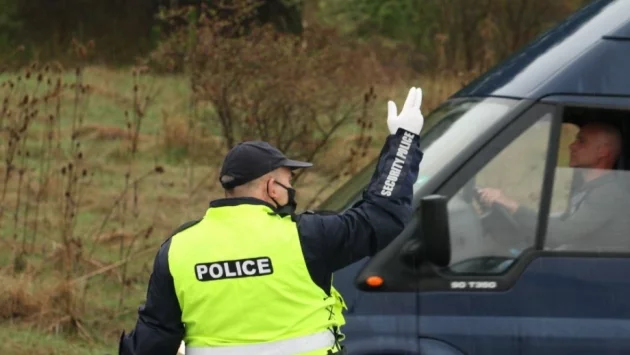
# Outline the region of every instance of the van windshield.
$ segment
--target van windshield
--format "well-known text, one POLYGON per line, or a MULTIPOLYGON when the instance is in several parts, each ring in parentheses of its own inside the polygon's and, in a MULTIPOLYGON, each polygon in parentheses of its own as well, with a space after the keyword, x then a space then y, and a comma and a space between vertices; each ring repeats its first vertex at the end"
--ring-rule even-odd
MULTIPOLYGON (((414 186, 414 194, 424 185, 439 173, 453 157, 467 150, 485 132, 504 117, 504 115, 520 102, 521 100, 491 97, 486 98, 465 98, 450 100, 444 103, 425 117, 425 123, 422 131, 421 146, 424 156, 420 167, 419 176, 414 186)), ((319 210, 340 211, 349 208, 362 197, 361 193, 369 181, 377 162, 373 161, 368 167, 353 177, 319 206, 319 210)))
POLYGON ((505 116, 519 101, 514 99, 496 98, 467 98, 462 100, 450 101, 443 104, 425 118, 425 133, 421 139, 421 148, 424 154, 420 169, 419 176, 414 187, 414 193, 441 170, 449 160, 468 149, 476 139, 505 116))

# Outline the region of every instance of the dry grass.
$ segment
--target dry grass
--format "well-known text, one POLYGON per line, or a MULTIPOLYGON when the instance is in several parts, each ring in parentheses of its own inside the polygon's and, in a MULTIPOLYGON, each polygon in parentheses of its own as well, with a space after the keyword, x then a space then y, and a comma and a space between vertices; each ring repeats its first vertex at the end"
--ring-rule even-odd
POLYGON ((38 314, 48 307, 48 293, 42 293, 41 290, 36 291, 31 277, 23 275, 12 276, 2 275, 0 278, 0 282, 3 286, 3 290, 0 294, 0 320, 12 320, 27 319, 38 314))

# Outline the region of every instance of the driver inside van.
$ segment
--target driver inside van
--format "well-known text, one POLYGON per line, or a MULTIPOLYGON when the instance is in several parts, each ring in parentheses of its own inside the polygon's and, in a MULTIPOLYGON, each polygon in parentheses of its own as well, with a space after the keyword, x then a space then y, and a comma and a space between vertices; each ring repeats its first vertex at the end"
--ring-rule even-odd
MULTIPOLYGON (((603 123, 593 122, 585 125, 580 129, 574 142, 569 146, 570 152, 569 166, 578 169, 582 175, 583 183, 571 197, 567 211, 560 215, 549 219, 546 240, 546 249, 581 250, 586 251, 630 249, 628 230, 630 223, 627 213, 630 202, 630 192, 623 186, 620 175, 612 169, 621 153, 622 141, 621 135, 616 127, 603 123)), ((537 213, 505 195, 503 191, 493 188, 483 188, 479 191, 482 202, 488 205, 499 204, 507 209, 519 225, 531 231, 535 230, 538 217, 537 213)))

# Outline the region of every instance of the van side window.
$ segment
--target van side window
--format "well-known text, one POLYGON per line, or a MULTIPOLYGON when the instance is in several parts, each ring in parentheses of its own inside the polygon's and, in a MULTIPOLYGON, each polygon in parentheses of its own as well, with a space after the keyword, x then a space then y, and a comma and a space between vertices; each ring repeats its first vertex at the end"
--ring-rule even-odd
POLYGON ((630 173, 628 167, 623 124, 628 122, 630 115, 629 111, 566 107, 563 127, 560 137, 560 144, 552 198, 552 213, 549 219, 545 237, 545 249, 550 250, 616 252, 630 250, 630 239, 628 232, 630 228, 630 219, 627 214, 630 209, 630 173))
POLYGON ((538 213, 541 196, 548 143, 551 129, 552 113, 542 113, 540 118, 505 147, 474 175, 451 199, 448 204, 451 239, 451 264, 447 271, 451 273, 468 273, 491 274, 503 272, 522 251, 534 245, 538 213), (531 222, 522 226, 517 226, 513 215, 517 211, 527 214, 525 218, 531 218, 531 222))

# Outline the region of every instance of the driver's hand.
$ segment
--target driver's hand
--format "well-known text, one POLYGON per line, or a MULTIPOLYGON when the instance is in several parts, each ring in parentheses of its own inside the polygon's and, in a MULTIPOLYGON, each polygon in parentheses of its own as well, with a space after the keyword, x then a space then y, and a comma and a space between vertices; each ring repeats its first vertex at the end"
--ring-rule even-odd
POLYGON ((515 201, 506 196, 501 190, 494 188, 482 188, 478 190, 479 192, 481 201, 489 206, 493 205, 495 203, 501 204, 513 213, 518 209, 519 204, 515 201))

